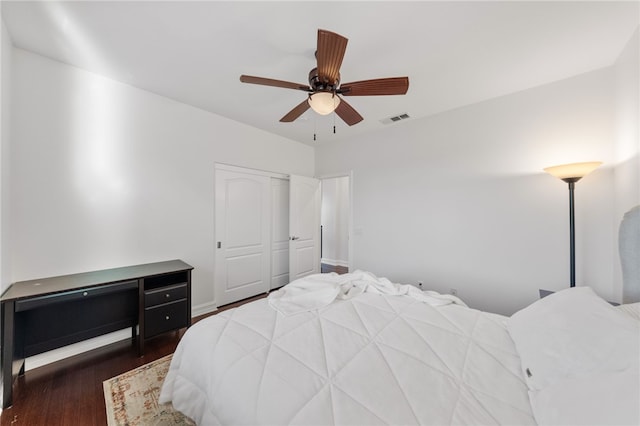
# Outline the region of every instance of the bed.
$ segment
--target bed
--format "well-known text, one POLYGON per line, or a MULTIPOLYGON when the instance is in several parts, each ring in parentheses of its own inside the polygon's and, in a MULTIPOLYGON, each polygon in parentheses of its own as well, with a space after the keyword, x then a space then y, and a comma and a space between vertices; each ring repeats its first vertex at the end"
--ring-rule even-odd
POLYGON ((362 270, 344 275, 318 274, 292 282, 270 296, 197 322, 184 335, 175 353, 160 395, 160 403, 168 402, 200 425, 234 424, 397 425, 493 424, 512 425, 557 424, 640 424, 640 375, 640 324, 638 303, 615 308, 584 286, 557 292, 508 317, 471 309, 456 297, 421 291, 412 286, 396 284, 362 270))

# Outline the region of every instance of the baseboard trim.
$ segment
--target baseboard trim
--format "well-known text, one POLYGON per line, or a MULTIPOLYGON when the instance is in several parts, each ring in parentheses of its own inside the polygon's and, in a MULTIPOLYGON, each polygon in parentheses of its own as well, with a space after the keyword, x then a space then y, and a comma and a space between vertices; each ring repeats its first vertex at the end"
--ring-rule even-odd
POLYGON ((131 328, 127 328, 76 343, 36 355, 26 358, 25 363, 25 371, 27 371, 79 354, 127 339, 131 339, 131 328))
POLYGON ((214 300, 213 302, 209 302, 195 306, 192 307, 192 318, 211 313, 217 311, 217 306, 214 300))

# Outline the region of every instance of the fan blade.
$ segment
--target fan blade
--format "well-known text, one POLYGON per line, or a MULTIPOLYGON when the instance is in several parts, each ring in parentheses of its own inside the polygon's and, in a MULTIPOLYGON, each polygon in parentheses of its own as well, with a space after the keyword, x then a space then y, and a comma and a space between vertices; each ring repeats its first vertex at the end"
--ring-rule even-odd
POLYGON ((304 101, 295 107, 288 113, 280 119, 280 122, 292 122, 295 120, 310 108, 307 98, 304 101))
POLYGON ((292 89, 301 90, 309 92, 312 90, 308 85, 285 81, 265 78, 245 75, 240 75, 240 82, 246 83, 262 85, 292 89))
POLYGON ((342 98, 338 106, 335 110, 335 112, 344 122, 350 126, 358 123, 363 120, 363 117, 350 105, 342 98))
POLYGON ((409 84, 408 77, 396 77, 392 78, 386 78, 360 81, 342 84, 337 92, 345 96, 363 96, 386 95, 402 95, 407 93, 409 84))
POLYGON ((339 79, 339 72, 344 55, 346 50, 348 39, 330 31, 318 29, 318 33, 316 57, 317 59, 317 68, 318 76, 321 82, 334 86, 339 79))

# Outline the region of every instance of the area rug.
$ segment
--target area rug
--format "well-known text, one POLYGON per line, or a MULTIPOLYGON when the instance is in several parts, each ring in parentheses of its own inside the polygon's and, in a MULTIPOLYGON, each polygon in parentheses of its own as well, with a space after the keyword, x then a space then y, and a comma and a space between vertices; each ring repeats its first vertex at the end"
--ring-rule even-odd
POLYGON ((172 355, 169 355, 103 382, 108 426, 158 426, 181 425, 196 425, 193 421, 173 409, 172 404, 159 404, 158 399, 163 382, 169 367, 172 355))

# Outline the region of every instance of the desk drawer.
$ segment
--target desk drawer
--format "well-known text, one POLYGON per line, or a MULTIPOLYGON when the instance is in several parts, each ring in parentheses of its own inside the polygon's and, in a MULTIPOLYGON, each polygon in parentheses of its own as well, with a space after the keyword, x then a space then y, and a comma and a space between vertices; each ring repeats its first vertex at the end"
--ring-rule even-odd
POLYGON ((185 283, 163 287, 158 289, 150 290, 144 292, 144 304, 145 308, 156 306, 158 305, 172 302, 187 298, 187 284, 185 283))
POLYGON ((183 300, 160 305, 145 309, 144 318, 144 338, 148 338, 164 332, 180 329, 189 325, 187 300, 183 300))
POLYGON ((16 301, 15 306, 15 311, 20 312, 50 306, 54 304, 76 301, 87 298, 91 298, 97 296, 105 296, 111 294, 130 290, 138 288, 138 280, 132 280, 113 284, 90 287, 82 288, 75 290, 63 292, 46 294, 40 296, 27 298, 16 301))

